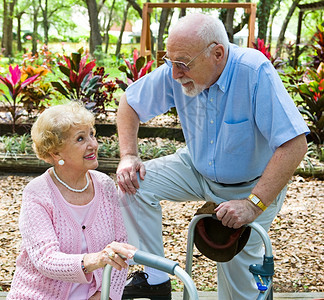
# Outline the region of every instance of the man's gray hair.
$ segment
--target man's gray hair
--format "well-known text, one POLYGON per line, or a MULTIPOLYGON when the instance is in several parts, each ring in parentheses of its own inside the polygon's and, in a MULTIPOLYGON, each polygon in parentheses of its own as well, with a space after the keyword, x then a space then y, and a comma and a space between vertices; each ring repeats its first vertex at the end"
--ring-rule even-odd
POLYGON ((228 51, 229 42, 226 30, 224 24, 215 16, 208 15, 204 14, 194 13, 195 14, 190 14, 183 17, 179 19, 177 23, 171 28, 170 33, 171 34, 175 32, 183 30, 185 28, 193 28, 192 33, 201 39, 208 44, 215 41, 216 42, 223 45, 225 49, 225 53, 229 52, 228 51))

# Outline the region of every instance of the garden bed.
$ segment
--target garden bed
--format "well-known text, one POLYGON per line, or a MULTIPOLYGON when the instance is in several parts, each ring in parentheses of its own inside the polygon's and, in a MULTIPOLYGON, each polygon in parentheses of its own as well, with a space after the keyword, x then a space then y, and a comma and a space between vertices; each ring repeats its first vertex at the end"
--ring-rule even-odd
MULTIPOLYGON (((0 154, 0 173, 4 173, 19 174, 24 173, 39 174, 43 172, 51 166, 44 162, 39 160, 35 155, 12 155, 0 154)), ((312 163, 308 160, 303 160, 295 172, 295 175, 299 175, 305 177, 318 178, 324 180, 324 164, 312 159, 312 163)), ((107 173, 115 173, 119 162, 119 158, 112 158, 114 157, 107 158, 103 157, 99 157, 99 165, 98 170, 107 173)))

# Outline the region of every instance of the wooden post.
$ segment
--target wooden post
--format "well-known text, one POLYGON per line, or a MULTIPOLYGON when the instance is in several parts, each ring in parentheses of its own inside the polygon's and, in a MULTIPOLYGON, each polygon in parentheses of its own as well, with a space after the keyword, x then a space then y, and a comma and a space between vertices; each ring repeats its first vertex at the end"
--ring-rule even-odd
POLYGON ((254 36, 255 29, 256 11, 256 4, 254 3, 252 3, 250 10, 250 15, 248 25, 249 32, 248 39, 248 47, 253 48, 253 42, 255 42, 255 34, 254 36))
POLYGON ((150 12, 149 3, 144 3, 143 7, 142 16, 142 28, 140 44, 140 55, 143 56, 148 56, 148 60, 152 59, 151 58, 151 54, 150 27, 150 12))

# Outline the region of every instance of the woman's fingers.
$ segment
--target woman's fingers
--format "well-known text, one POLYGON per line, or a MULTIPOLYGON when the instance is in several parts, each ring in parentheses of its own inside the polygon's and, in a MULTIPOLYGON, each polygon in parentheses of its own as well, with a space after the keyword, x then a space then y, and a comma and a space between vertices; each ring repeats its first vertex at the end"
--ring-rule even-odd
POLYGON ((136 247, 133 246, 129 244, 116 242, 112 242, 109 246, 110 249, 116 253, 120 254, 124 256, 128 259, 134 258, 133 257, 133 256, 136 250, 137 250, 136 247))
POLYGON ((126 262, 127 259, 131 259, 135 253, 136 249, 134 246, 128 244, 122 243, 114 242, 110 244, 103 250, 106 262, 114 267, 119 270, 123 268, 127 268, 129 266, 126 262))

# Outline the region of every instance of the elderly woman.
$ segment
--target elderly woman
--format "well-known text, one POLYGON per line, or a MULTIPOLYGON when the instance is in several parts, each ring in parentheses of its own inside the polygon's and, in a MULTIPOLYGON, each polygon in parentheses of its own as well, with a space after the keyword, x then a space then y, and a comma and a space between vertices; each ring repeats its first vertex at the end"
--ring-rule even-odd
POLYGON ((54 165, 44 173, 31 181, 24 190, 19 225, 22 238, 21 253, 17 259, 16 270, 7 299, 64 300, 100 299, 100 293, 102 281, 102 268, 107 264, 113 265, 114 269, 112 273, 110 299, 114 300, 121 299, 127 274, 127 267, 126 258, 132 258, 136 247, 126 244, 126 233, 119 207, 116 188, 113 180, 103 173, 94 170, 98 165, 97 156, 98 144, 95 137, 94 116, 81 105, 75 102, 70 104, 52 107, 42 113, 33 126, 31 133, 33 141, 33 146, 38 158, 54 165), (116 253, 122 254, 123 258, 116 253))

